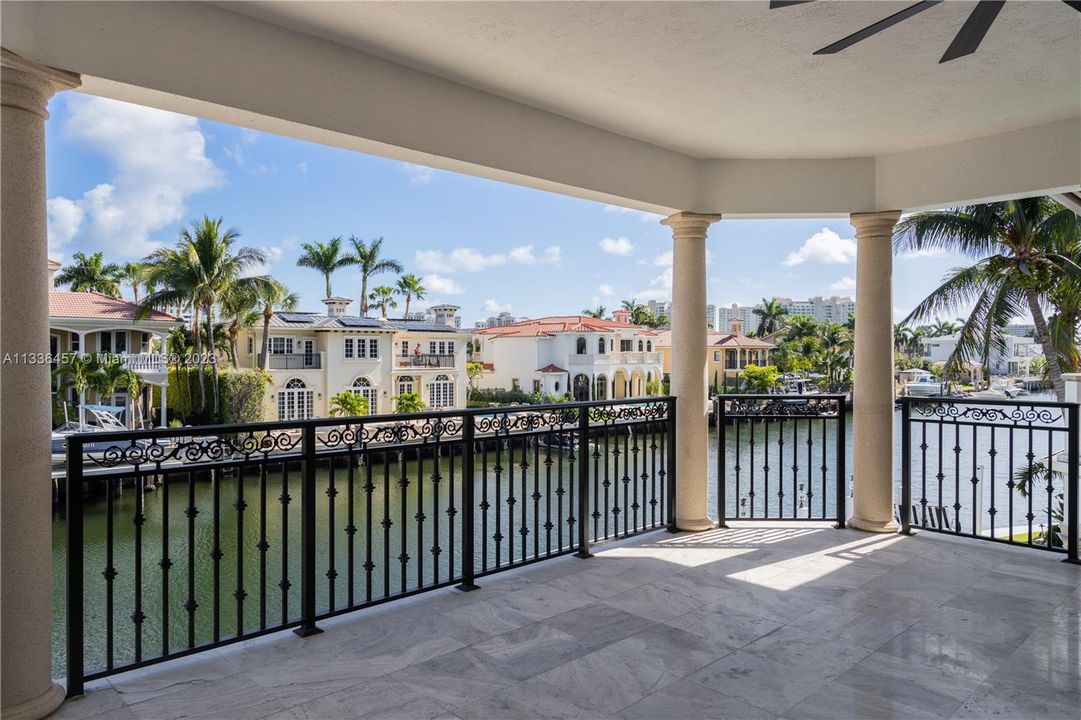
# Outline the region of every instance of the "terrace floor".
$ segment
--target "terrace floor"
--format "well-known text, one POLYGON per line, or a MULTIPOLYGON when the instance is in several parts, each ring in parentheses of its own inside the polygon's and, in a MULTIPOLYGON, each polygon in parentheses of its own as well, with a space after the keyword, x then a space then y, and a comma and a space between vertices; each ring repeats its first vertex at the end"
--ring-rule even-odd
POLYGON ((561 558, 481 580, 482 589, 468 594, 448 588, 320 623, 326 632, 303 640, 285 632, 94 683, 85 697, 68 702, 56 716, 161 719, 189 717, 300 718, 838 718, 1077 718, 1081 700, 1081 567, 1060 563, 1060 556, 926 534, 907 537, 780 523, 746 525, 694 535, 655 533, 599 549, 594 559, 561 558))

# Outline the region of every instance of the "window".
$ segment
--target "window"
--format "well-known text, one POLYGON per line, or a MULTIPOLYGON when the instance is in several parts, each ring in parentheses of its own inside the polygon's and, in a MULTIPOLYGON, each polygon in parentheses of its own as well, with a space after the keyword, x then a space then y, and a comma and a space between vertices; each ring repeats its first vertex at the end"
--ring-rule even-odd
POLYGON ((559 381, 556 381, 553 386, 556 393, 560 393, 561 385, 559 381))
MULTIPOLYGON (((633 340, 620 340, 620 352, 627 352, 632 351, 633 347, 633 340)), ((638 348, 641 350, 641 347, 638 348)), ((641 343, 638 344, 641 345, 641 343)))
POLYGON ((251 355, 254 351, 254 337, 250 335, 247 339, 247 353, 251 355))
POLYGON ((648 352, 652 352, 652 342, 647 340, 646 345, 646 351, 648 352))
POLYGON ((145 332, 141 333, 141 339, 140 352, 150 352, 150 334, 145 332))
POLYGON ((452 341, 447 341, 447 345, 446 352, 447 355, 455 355, 455 343, 452 341))
POLYGON ((736 369, 736 352, 732 350, 726 350, 726 359, 725 361, 726 369, 736 369))
POLYGON ((595 382, 595 399, 600 400, 607 399, 607 378, 603 375, 597 375, 595 382))
POLYGON ((350 389, 353 393, 367 399, 369 406, 368 412, 373 415, 378 413, 378 390, 372 386, 369 380, 363 377, 359 377, 354 380, 350 389))
POLYGON ((313 417, 313 395, 312 390, 308 389, 302 380, 295 378, 288 381, 282 390, 278 391, 278 420, 283 421, 300 420, 313 417))
POLYGON ((713 355, 714 357, 713 358, 714 362, 719 362, 720 360, 720 351, 714 351, 713 355))
POLYGON ((429 341, 429 354, 434 355, 454 355, 455 350, 453 341, 429 341))
POLYGON ((581 355, 586 354, 586 339, 583 337, 579 337, 576 342, 576 354, 581 355))
POLYGON ((520 391, 521 389, 520 380, 517 378, 512 378, 512 391, 520 391))
POLYGON ((541 393, 541 381, 534 379, 533 382, 533 393, 541 393))
POLYGON ((605 354, 606 348, 606 342, 604 338, 599 338, 598 343, 598 354, 605 354))
POLYGON ((128 337, 126 332, 122 331, 119 331, 114 333, 113 352, 118 353, 127 353, 127 341, 128 337))
POLYGON ((112 353, 112 333, 105 331, 99 333, 99 352, 106 353, 112 353))
POLYGON ((402 340, 400 343, 400 353, 402 357, 407 357, 409 354, 409 340, 402 340))
POLYGON ((77 353, 81 351, 80 340, 80 335, 72 332, 71 336, 71 350, 73 353, 77 353))
POLYGON ((447 375, 438 375, 429 387, 429 406, 434 409, 449 407, 453 407, 454 403, 454 384, 447 375))
POLYGON ((398 381, 398 394, 400 395, 414 392, 414 379, 410 376, 401 376, 398 381))
POLYGON ((644 344, 642 340, 638 340, 638 352, 642 352, 644 347, 644 344))
POLYGON ((272 355, 293 354, 294 341, 292 337, 272 336, 270 339, 270 352, 272 355))
POLYGON ((370 359, 379 359, 378 339, 374 338, 356 337, 348 336, 344 338, 344 348, 343 357, 347 360, 370 359))

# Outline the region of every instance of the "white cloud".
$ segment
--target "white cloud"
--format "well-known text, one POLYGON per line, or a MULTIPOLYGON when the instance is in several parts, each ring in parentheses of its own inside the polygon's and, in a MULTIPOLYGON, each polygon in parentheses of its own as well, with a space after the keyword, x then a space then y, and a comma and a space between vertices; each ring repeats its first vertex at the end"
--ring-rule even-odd
POLYGON ((493 299, 486 299, 484 305, 484 310, 487 312, 494 313, 509 312, 512 306, 508 303, 500 303, 493 299))
POLYGON ((401 171, 406 174, 411 184, 418 185, 430 184, 436 177, 435 170, 426 166, 403 162, 400 166, 401 171))
POLYGON ((297 164, 297 171, 305 175, 308 171, 308 165, 307 161, 303 161, 297 164))
POLYGON ((246 144, 253 144, 259 140, 261 133, 256 130, 248 128, 240 128, 240 137, 242 142, 246 144))
POLYGON ((415 252, 415 261, 423 271, 427 272, 451 274, 477 272, 490 268, 514 264, 519 265, 558 265, 561 258, 561 248, 557 246, 550 246, 542 250, 540 256, 536 255, 532 245, 514 247, 507 253, 484 254, 472 248, 456 248, 448 253, 438 250, 421 250, 415 252))
POLYGON ((842 264, 854 261, 856 256, 856 240, 842 238, 835 232, 826 227, 806 240, 799 250, 790 253, 784 261, 785 265, 792 266, 808 262, 816 262, 828 264, 842 264))
POLYGON ((610 297, 615 294, 614 288, 609 284, 603 284, 599 286, 598 291, 602 296, 606 297, 610 297))
POLYGON ((850 276, 845 276, 830 285, 830 290, 851 290, 856 288, 856 279, 850 276))
POLYGON ((464 293, 464 288, 452 278, 448 278, 435 273, 423 277, 422 284, 428 292, 440 295, 455 295, 464 293))
POLYGON ((627 237, 623 236, 616 238, 604 238, 597 244, 604 252, 619 256, 628 256, 633 252, 634 248, 632 244, 627 237))
POLYGON ((659 275, 652 280, 649 287, 632 294, 639 301, 657 300, 662 301, 667 301, 671 299, 673 286, 673 269, 669 266, 659 275))
POLYGON ((51 255, 56 259, 62 256, 68 245, 76 234, 82 222, 84 215, 83 207, 77 202, 63 197, 55 197, 47 201, 48 223, 48 241, 51 255))
POLYGON ((187 211, 185 203, 189 196, 220 186, 224 181, 224 173, 206 154, 206 140, 195 118, 92 96, 72 95, 66 101, 70 115, 63 129, 66 135, 105 156, 115 170, 114 178, 87 191, 81 198, 54 197, 49 202, 51 234, 62 245, 65 240, 80 242, 119 258, 143 256, 157 246, 150 238, 151 234, 185 218, 187 211))
POLYGON ((604 206, 605 213, 613 213, 631 215, 636 216, 642 223, 653 222, 660 222, 663 218, 661 215, 624 207, 609 204, 604 206))

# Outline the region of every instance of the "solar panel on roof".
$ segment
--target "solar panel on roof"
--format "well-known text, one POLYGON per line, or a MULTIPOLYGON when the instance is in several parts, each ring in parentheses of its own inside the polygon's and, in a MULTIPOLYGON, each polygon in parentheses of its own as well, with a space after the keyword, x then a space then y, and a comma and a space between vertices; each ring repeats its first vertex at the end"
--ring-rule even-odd
POLYGON ((278 313, 277 316, 285 322, 294 323, 306 323, 311 322, 312 316, 307 314, 295 313, 278 313))
POLYGON ((339 317, 337 319, 340 325, 347 327, 367 327, 376 328, 381 327, 381 320, 374 318, 350 317, 339 317))

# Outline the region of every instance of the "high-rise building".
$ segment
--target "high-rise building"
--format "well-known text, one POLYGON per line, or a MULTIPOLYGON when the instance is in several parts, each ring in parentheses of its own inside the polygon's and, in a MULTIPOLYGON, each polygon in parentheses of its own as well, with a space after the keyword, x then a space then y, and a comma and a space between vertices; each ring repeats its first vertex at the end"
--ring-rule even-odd
POLYGON ((706 317, 707 327, 711 329, 718 329, 717 318, 717 307, 712 304, 706 304, 706 317))
POLYGON ((508 312, 504 311, 495 316, 491 316, 486 320, 475 322, 475 328, 477 329, 506 326, 518 321, 515 317, 508 312))
POLYGON ((846 323, 849 314, 855 314, 855 301, 850 297, 842 297, 834 296, 828 297, 816 296, 806 300, 795 300, 791 298, 776 298, 777 302, 785 309, 788 315, 810 317, 820 322, 827 322, 846 323))

